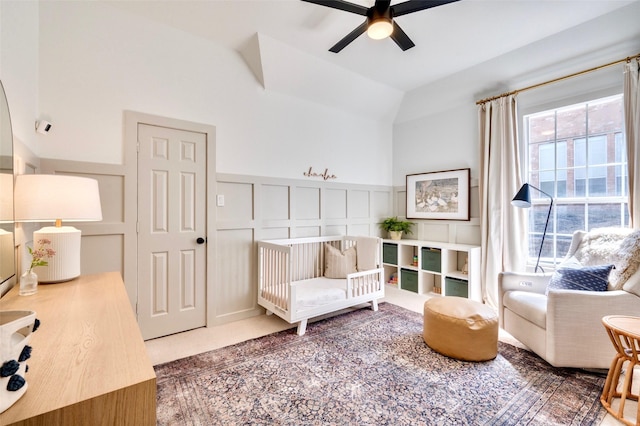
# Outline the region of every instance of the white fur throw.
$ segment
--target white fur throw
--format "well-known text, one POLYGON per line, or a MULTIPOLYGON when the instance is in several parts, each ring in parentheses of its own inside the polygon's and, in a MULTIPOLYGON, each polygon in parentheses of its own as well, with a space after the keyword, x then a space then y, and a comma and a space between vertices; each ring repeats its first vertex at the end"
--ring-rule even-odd
POLYGON ((603 228, 592 230, 584 235, 582 240, 575 252, 574 256, 582 265, 589 266, 607 264, 616 265, 609 277, 609 288, 617 290, 622 288, 625 283, 638 269, 640 265, 640 230, 625 228, 603 228))

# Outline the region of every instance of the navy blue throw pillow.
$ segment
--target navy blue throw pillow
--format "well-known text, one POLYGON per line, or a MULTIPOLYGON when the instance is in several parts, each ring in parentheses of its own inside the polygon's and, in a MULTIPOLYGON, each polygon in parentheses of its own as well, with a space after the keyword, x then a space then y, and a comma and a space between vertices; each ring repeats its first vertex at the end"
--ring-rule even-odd
POLYGON ((590 291, 607 291, 608 287, 608 278, 611 271, 615 265, 602 265, 600 266, 586 266, 578 268, 574 268, 560 267, 553 275, 549 283, 547 290, 560 289, 590 291))

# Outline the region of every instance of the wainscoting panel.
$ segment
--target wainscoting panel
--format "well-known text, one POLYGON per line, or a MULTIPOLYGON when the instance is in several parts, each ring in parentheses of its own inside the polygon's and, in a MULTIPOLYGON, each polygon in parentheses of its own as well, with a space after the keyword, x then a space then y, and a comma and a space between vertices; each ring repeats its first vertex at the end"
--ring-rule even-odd
POLYGON ((455 233, 452 236, 450 233, 450 240, 452 240, 456 243, 465 244, 477 245, 481 245, 481 240, 480 219, 472 217, 470 221, 463 224, 456 224, 451 226, 451 230, 455 233))
POLYGON ((406 217, 406 190, 403 186, 402 189, 396 192, 394 197, 395 201, 394 203, 395 205, 394 211, 396 212, 395 214, 400 217, 406 217))
POLYGON ((263 220, 289 220, 289 187, 281 185, 263 185, 261 192, 261 198, 263 214, 262 216, 263 220))
POLYGON ((283 227, 281 228, 262 228, 260 231, 260 235, 258 240, 281 239, 285 239, 289 238, 289 227, 283 227))
POLYGON ((87 232, 83 232, 81 243, 82 256, 81 259, 81 274, 93 274, 108 271, 119 271, 121 274, 124 269, 124 260, 123 256, 124 250, 124 237, 122 234, 106 235, 91 235, 87 232))
POLYGON ((383 218, 388 216, 394 212, 390 206, 393 206, 392 199, 393 201, 393 192, 389 191, 377 191, 375 190, 370 192, 371 196, 371 217, 378 218, 383 218))
POLYGON ((374 228, 372 231, 372 226, 368 224, 353 224, 348 227, 348 232, 347 230, 346 235, 377 235, 374 228))
POLYGON ((353 190, 348 192, 348 200, 347 204, 348 208, 348 217, 356 219, 357 218, 370 218, 370 195, 369 191, 357 190, 353 190))
POLYGON ((309 226, 305 227, 300 225, 299 227, 295 227, 292 231, 292 238, 315 237, 321 235, 321 229, 319 226, 313 227, 315 226, 309 226))
POLYGON ((295 217, 298 219, 320 219, 320 205, 321 201, 320 194, 320 188, 313 188, 298 186, 295 190, 294 196, 295 200, 295 217))
POLYGON ((347 189, 337 189, 327 188, 325 191, 325 200, 323 201, 323 205, 326 219, 346 219, 348 215, 347 212, 347 189))
POLYGON ((122 195, 124 192, 124 177, 119 175, 107 175, 103 174, 98 176, 87 176, 98 180, 99 184, 101 204, 103 217, 103 222, 124 222, 124 199, 122 195))
POLYGON ((224 206, 218 208, 218 215, 217 217, 219 222, 239 222, 250 221, 254 219, 254 202, 253 183, 218 181, 218 194, 224 196, 224 206))
POLYGON ((218 232, 217 247, 218 258, 215 263, 217 272, 215 293, 217 319, 225 318, 229 320, 242 318, 244 313, 250 312, 255 315, 257 306, 257 281, 256 270, 257 258, 256 245, 253 237, 254 233, 252 229, 239 229, 235 230, 222 230, 218 232))
POLYGON ((347 235, 347 226, 345 225, 328 225, 324 228, 326 229, 326 235, 347 235))

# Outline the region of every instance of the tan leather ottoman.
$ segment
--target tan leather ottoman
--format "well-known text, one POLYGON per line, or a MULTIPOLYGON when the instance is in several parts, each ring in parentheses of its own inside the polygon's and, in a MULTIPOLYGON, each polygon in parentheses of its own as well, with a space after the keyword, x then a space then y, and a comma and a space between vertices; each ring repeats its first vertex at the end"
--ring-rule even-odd
POLYGON ((423 337, 426 344, 434 350, 449 357, 467 361, 484 361, 493 359, 497 356, 498 346, 498 318, 493 309, 481 303, 460 297, 446 296, 448 297, 434 297, 426 301, 424 305, 424 328, 423 337))

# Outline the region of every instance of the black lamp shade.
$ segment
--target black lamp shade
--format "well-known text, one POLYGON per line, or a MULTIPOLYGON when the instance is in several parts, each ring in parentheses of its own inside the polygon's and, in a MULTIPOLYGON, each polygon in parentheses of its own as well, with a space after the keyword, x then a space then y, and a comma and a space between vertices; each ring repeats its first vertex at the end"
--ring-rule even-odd
POLYGON ((529 184, 524 183, 513 199, 511 203, 513 206, 521 208, 527 208, 531 207, 531 203, 530 188, 529 184))

